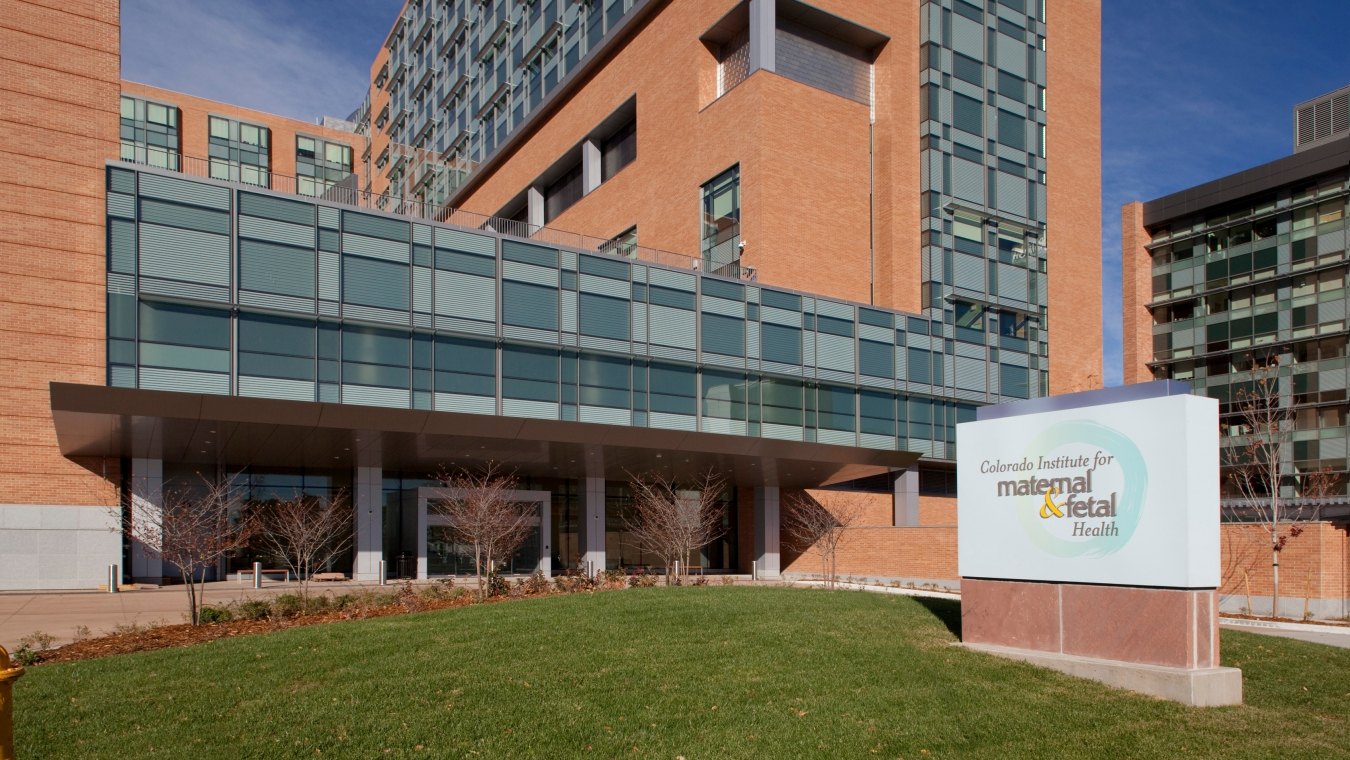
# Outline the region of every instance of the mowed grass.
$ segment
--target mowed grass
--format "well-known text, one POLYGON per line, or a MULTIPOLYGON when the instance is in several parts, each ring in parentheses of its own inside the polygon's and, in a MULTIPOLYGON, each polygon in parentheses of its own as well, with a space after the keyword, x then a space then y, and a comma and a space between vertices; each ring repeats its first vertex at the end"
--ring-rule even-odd
POLYGON ((1246 706, 1217 709, 1187 708, 952 646, 957 604, 844 591, 780 588, 709 587, 631 590, 546 598, 304 628, 169 650, 33 668, 15 686, 17 750, 23 758, 576 757, 706 758, 833 757, 1329 758, 1350 756, 1350 650, 1224 631, 1224 660, 1245 671, 1246 706))

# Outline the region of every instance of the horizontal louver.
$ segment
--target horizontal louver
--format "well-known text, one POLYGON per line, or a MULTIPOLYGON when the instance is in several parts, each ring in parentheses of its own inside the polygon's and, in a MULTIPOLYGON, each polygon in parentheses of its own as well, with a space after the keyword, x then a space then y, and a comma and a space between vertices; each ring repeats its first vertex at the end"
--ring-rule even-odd
POLYGON ((226 236, 142 223, 140 227, 140 275, 229 287, 230 239, 226 236))
POLYGON ((238 220, 240 237, 249 238, 311 249, 316 246, 315 228, 273 220, 244 216, 240 216, 238 220))
POLYGON ((182 180, 153 174, 141 173, 139 183, 139 192, 142 197, 156 198, 222 210, 228 210, 230 206, 230 192, 228 188, 202 183, 182 180))

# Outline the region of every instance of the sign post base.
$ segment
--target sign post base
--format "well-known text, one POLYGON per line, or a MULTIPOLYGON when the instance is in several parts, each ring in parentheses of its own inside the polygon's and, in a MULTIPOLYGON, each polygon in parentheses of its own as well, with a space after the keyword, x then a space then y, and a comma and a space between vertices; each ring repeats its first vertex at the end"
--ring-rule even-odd
POLYGON ((962 578, 962 640, 968 648, 1014 658, 1116 686, 1197 706, 1240 705, 1242 697, 1241 670, 1219 666, 1217 591, 1213 589, 1177 589, 962 578))

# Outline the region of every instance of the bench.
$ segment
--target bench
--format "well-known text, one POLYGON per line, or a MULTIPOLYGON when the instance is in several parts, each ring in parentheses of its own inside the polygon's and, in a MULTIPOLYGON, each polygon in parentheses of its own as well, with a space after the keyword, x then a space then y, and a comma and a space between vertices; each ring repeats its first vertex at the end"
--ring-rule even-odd
POLYGON ((317 582, 344 582, 348 580, 347 576, 343 573, 335 572, 325 572, 321 573, 317 573, 311 576, 311 580, 317 582))
MULTIPOLYGON (((260 569, 260 575, 277 574, 284 575, 286 584, 290 582, 290 573, 289 569, 260 569)), ((244 575, 253 576, 253 571, 251 568, 238 571, 237 575, 239 584, 243 585, 244 575)))

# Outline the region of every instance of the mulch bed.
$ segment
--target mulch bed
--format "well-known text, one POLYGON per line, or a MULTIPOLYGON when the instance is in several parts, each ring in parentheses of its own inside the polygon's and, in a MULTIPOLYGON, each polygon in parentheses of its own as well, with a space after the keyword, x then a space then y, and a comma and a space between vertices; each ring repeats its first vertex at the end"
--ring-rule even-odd
POLYGON ((78 661, 114 655, 193 645, 220 639, 271 632, 290 628, 348 620, 365 619, 459 607, 474 603, 473 594, 463 594, 452 599, 423 600, 414 597, 389 605, 353 608, 275 619, 235 621, 197 625, 181 624, 159 626, 132 631, 119 632, 82 640, 40 653, 39 663, 78 661))

